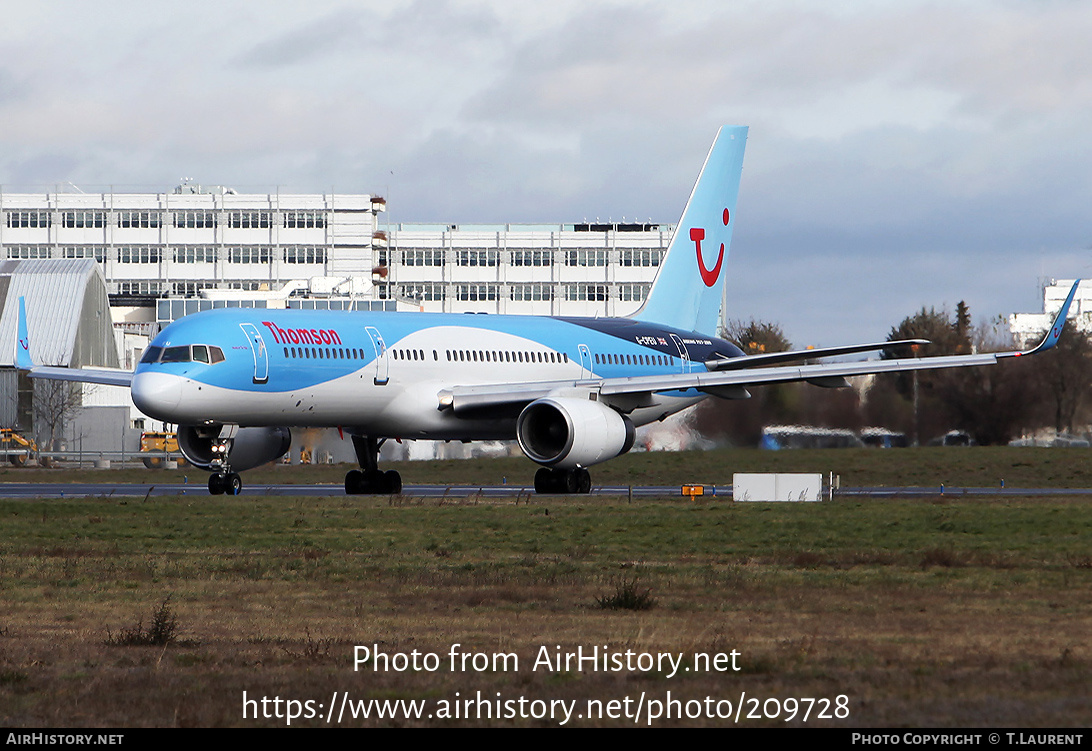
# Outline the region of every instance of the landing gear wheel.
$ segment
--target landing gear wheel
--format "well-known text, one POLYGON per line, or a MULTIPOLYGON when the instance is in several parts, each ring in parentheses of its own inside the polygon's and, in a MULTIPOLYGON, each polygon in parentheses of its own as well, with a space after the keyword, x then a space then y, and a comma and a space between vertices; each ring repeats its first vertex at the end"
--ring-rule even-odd
POLYGON ((384 473, 383 477, 385 489, 384 492, 392 494, 400 494, 402 491, 402 480, 399 473, 394 470, 389 470, 384 473))
POLYGON ((224 474, 219 473, 210 475, 208 483, 208 490, 211 495, 229 494, 230 495, 239 495, 242 489, 242 483, 240 475, 237 473, 231 472, 224 474))
POLYGON ((369 494, 397 494, 402 492, 402 479, 397 471, 391 470, 384 472, 377 470, 351 470, 345 476, 345 490, 348 495, 369 494))
POLYGON ((345 492, 349 495, 363 494, 365 492, 364 487, 364 473, 360 470, 354 470, 348 472, 345 477, 345 492))
POLYGON ((563 484, 563 491, 567 494, 579 493, 580 483, 579 470, 573 469, 567 471, 559 478, 563 484))
POLYGON ((540 468, 536 473, 534 482, 536 493, 543 494, 586 494, 591 492, 591 480, 590 473, 585 468, 563 469, 540 468))
POLYGON ((534 480, 535 491, 539 494, 545 494, 554 492, 553 470, 543 467, 536 472, 534 480))
POLYGON ((590 493, 591 487, 591 481, 590 472, 584 468, 579 468, 573 471, 578 476, 576 493, 585 494, 590 493))

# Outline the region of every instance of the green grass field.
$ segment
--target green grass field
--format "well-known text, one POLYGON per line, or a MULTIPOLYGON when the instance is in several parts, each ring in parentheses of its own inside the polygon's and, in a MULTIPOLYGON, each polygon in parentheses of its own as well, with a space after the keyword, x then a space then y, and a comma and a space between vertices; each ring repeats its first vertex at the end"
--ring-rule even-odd
MULTIPOLYGON (((1092 722, 1092 611, 1092 504, 1080 499, 837 500, 820 504, 738 504, 717 500, 534 497, 530 502, 357 497, 334 494, 327 498, 184 496, 152 499, 0 500, 0 725, 13 726, 284 726, 285 719, 243 717, 243 694, 330 704, 335 690, 358 700, 424 699, 434 714, 457 696, 573 702, 579 713, 591 702, 657 700, 744 702, 742 725, 784 725, 791 699, 828 699, 831 713, 842 696, 848 718, 804 716, 801 703, 789 725, 1083 727, 1092 722), (739 672, 532 670, 540 649, 568 651, 578 647, 686 655, 738 652, 739 672), (443 662, 438 670, 353 670, 354 645, 376 645, 386 654, 435 653, 443 662), (454 643, 461 652, 517 654, 519 670, 451 671, 446 658, 454 643), (175 620, 174 640, 165 645, 125 646, 123 637, 147 633, 164 602, 175 620), (620 591, 647 595, 653 606, 645 610, 603 609, 620 591), (776 717, 746 719, 754 699, 778 699, 776 717)), ((739 452, 633 455, 597 468, 597 482, 730 482, 731 471, 835 471, 846 484, 935 484, 987 485, 1002 471, 1008 485, 1080 486, 1085 473, 1080 450, 924 449, 915 451, 739 452)), ((533 468, 527 461, 402 464, 407 482, 490 484, 533 468)), ((342 725, 558 725, 557 719, 460 719, 343 719, 342 725)), ((253 474, 337 482, 345 468, 277 468, 253 474)), ((727 725, 729 719, 655 719, 654 726, 727 725)), ((574 717, 568 725, 634 725, 633 718, 574 717)), ((292 725, 325 725, 324 719, 300 717, 292 725)))
MULTIPOLYGON (((680 452, 634 452, 591 468, 595 485, 667 485, 693 482, 730 486, 733 472, 834 472, 846 486, 902 485, 999 486, 1003 479, 1008 487, 1092 487, 1092 452, 1086 449, 1061 449, 994 447, 946 448, 927 447, 895 450, 862 449, 761 451, 750 449, 726 449, 680 452)), ((505 478, 512 484, 531 485, 537 466, 523 457, 467 461, 432 461, 383 463, 383 468, 399 469, 406 483, 469 485, 497 485, 505 478)), ((0 468, 0 482, 69 482, 99 481, 173 483, 188 477, 190 482, 204 486, 208 473, 192 468, 168 471, 143 469, 78 470, 62 469, 0 468)), ((244 483, 251 488, 265 483, 342 483, 348 465, 269 466, 244 473, 244 483)))

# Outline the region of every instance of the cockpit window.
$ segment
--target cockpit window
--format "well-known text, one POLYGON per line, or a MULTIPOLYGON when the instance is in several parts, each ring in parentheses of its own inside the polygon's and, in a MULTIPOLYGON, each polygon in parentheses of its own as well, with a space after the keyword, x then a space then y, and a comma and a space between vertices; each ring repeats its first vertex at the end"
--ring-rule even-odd
POLYGON ((192 360, 191 356, 190 345, 183 346, 167 347, 163 352, 160 362, 165 363, 171 363, 188 362, 192 360))
POLYGON ((195 362, 214 364, 224 361, 225 357, 220 347, 209 345, 182 345, 165 348, 159 347, 148 347, 141 359, 141 363, 172 363, 195 362))

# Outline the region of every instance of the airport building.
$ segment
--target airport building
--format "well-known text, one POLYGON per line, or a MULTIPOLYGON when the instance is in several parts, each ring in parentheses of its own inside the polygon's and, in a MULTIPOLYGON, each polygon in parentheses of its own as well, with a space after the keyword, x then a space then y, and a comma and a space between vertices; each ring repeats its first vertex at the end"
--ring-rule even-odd
MULTIPOLYGON (((214 307, 305 308, 586 316, 625 315, 637 309, 646 296, 674 231, 673 225, 619 222, 530 225, 388 224, 384 198, 363 194, 239 193, 228 188, 184 182, 169 192, 84 192, 79 189, 13 193, 0 191, 0 262, 52 263, 55 270, 70 266, 78 277, 94 267, 110 304, 94 313, 65 306, 58 309, 75 318, 95 314, 99 321, 112 321, 115 336, 106 338, 116 365, 131 370, 152 337, 165 325, 182 316, 214 307)), ((128 399, 108 388, 88 393, 87 402, 111 407, 128 399)), ((5 306, 3 331, 14 332, 11 304, 5 306)), ((142 427, 141 416, 133 410, 132 426, 142 427)), ((4 427, 20 421, 5 412, 4 427)), ((31 414, 23 398, 22 423, 31 414)), ((48 283, 27 297, 37 300, 48 283)), ((0 365, 10 365, 11 355, 0 356, 0 365)))
POLYGON ((278 307, 302 305, 301 299, 351 301, 385 309, 589 316, 626 314, 637 308, 646 295, 675 227, 668 225, 608 222, 544 225, 383 224, 384 199, 364 194, 241 194, 229 189, 184 183, 169 193, 0 193, 0 259, 95 259, 101 265, 118 323, 163 323, 210 305, 260 304, 263 299, 278 307))

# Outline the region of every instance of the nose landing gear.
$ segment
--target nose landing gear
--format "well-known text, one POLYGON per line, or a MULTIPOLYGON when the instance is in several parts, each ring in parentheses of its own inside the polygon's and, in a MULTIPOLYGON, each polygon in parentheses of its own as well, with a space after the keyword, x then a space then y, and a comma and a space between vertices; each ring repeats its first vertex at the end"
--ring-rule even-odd
POLYGON ((208 488, 211 495, 218 495, 222 494, 237 495, 241 492, 242 486, 241 478, 238 473, 231 471, 228 459, 237 426, 232 426, 234 430, 225 427, 221 432, 220 437, 212 441, 211 448, 212 456, 211 467, 216 471, 209 477, 208 488))

